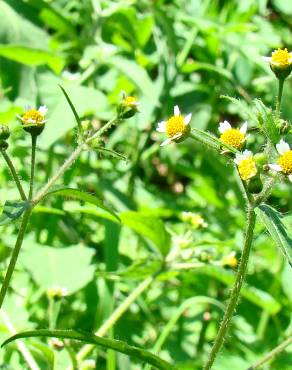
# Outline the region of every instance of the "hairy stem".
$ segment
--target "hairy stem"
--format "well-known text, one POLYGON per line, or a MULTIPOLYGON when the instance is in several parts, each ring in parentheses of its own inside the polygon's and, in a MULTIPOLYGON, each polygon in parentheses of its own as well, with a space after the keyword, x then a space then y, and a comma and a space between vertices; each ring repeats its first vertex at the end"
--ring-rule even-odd
POLYGON ((27 200, 26 196, 24 191, 17 173, 12 161, 6 151, 2 149, 1 152, 11 172, 13 178, 17 187, 22 200, 25 201, 27 200))
POLYGON ((31 168, 30 183, 28 199, 30 200, 32 199, 34 184, 35 165, 36 151, 37 136, 35 135, 31 135, 32 150, 31 153, 31 168))
POLYGON ((257 369, 264 364, 272 359, 284 350, 285 350, 285 348, 292 344, 292 336, 291 336, 283 342, 278 346, 268 353, 261 359, 258 361, 253 365, 246 370, 253 370, 257 369))
POLYGON ((29 220, 32 211, 31 207, 24 212, 23 216, 16 241, 12 254, 6 274, 3 281, 0 293, 0 308, 1 308, 8 289, 15 266, 24 237, 25 233, 29 220))
POLYGON ((283 89, 285 80, 283 79, 279 79, 278 82, 278 96, 277 98, 276 111, 278 115, 280 112, 282 97, 283 93, 283 89))
POLYGON ((241 259, 236 276, 235 282, 232 289, 229 302, 227 307, 219 330, 214 343, 206 364, 203 370, 207 370, 211 369, 214 362, 222 346, 227 333, 228 329, 239 299, 241 288, 243 284, 246 274, 249 257, 252 244, 253 235, 256 217, 253 206, 249 205, 247 211, 247 222, 244 245, 243 247, 241 259))

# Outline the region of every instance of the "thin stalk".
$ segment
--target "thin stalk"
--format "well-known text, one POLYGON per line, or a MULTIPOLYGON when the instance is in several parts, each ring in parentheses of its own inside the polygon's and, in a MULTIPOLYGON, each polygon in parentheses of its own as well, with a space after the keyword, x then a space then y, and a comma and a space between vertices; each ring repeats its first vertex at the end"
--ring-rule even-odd
POLYGON ((32 134, 31 137, 32 148, 31 155, 31 170, 30 181, 29 194, 28 199, 30 200, 32 199, 34 184, 35 165, 36 151, 37 136, 32 134))
POLYGON ((285 79, 278 79, 278 96, 277 98, 276 111, 278 115, 280 112, 282 98, 283 92, 283 90, 285 79))
POLYGON ((292 344, 292 336, 291 336, 283 342, 278 346, 268 353, 261 359, 258 361, 253 365, 246 370, 253 370, 257 369, 272 359, 284 350, 290 345, 292 344))
POLYGON ((6 274, 3 281, 0 293, 0 308, 1 308, 8 289, 11 279, 16 263, 19 253, 24 237, 25 233, 29 220, 32 211, 31 207, 24 212, 17 238, 12 254, 6 274))
MULTIPOLYGON (((121 317, 133 302, 147 289, 154 280, 156 276, 156 273, 146 279, 141 283, 131 293, 113 313, 104 323, 98 330, 95 334, 100 337, 104 336, 113 326, 121 317)), ((95 347, 94 345, 88 344, 81 349, 77 355, 77 361, 81 361, 89 355, 95 347)))
MULTIPOLYGON (((20 353, 21 353, 23 357, 26 362, 29 369, 34 370, 40 370, 40 369, 30 352, 26 345, 22 342, 24 341, 17 340, 16 344, 20 353)), ((11 334, 13 335, 17 334, 17 332, 8 315, 2 308, 0 312, 4 324, 11 334)))
POLYGON ((13 178, 17 187, 22 200, 25 201, 27 200, 25 193, 22 186, 18 175, 12 161, 6 151, 2 149, 1 152, 11 172, 13 178))
POLYGON ((239 299, 241 288, 245 279, 249 257, 251 249, 256 216, 253 207, 249 204, 247 211, 247 223, 244 244, 241 259, 236 276, 235 282, 232 289, 229 302, 224 315, 222 322, 211 351, 206 364, 204 370, 210 370, 222 346, 227 333, 228 329, 239 299))

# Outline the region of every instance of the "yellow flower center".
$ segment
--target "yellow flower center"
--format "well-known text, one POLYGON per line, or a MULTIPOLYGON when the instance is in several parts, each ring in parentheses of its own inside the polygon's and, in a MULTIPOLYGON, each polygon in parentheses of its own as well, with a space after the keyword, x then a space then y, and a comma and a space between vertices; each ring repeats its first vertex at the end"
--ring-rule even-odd
POLYGON ((131 107, 136 106, 137 102, 137 99, 136 98, 131 96, 128 96, 124 98, 124 104, 129 107, 131 107))
POLYGON ((292 150, 289 150, 280 157, 279 158, 277 162, 282 168, 282 172, 287 175, 291 175, 292 173, 292 150))
POLYGON ((35 123, 37 124, 42 123, 42 122, 44 119, 44 117, 38 110, 34 109, 30 109, 23 114, 22 119, 23 123, 26 124, 31 124, 35 123))
POLYGON ((178 115, 176 116, 172 116, 166 123, 166 133, 168 137, 172 137, 175 135, 180 133, 183 134, 188 131, 188 125, 185 125, 184 121, 184 117, 182 115, 178 115))
POLYGON ((220 137, 220 140, 225 143, 237 149, 240 149, 242 146, 245 140, 245 135, 241 133, 239 129, 232 129, 234 128, 226 130, 220 137))
POLYGON ((290 65, 291 64, 290 59, 291 59, 291 55, 288 51, 287 48, 283 49, 278 48, 278 50, 274 51, 272 54, 272 63, 276 63, 277 64, 281 67, 286 67, 290 65))
POLYGON ((228 256, 225 256, 223 260, 223 264, 226 266, 231 266, 229 267, 235 268, 237 266, 238 262, 238 261, 234 254, 233 253, 228 256))
POLYGON ((238 166, 238 168, 240 176, 243 180, 247 180, 251 178, 256 175, 257 171, 256 165, 254 160, 251 156, 251 158, 242 159, 238 166))

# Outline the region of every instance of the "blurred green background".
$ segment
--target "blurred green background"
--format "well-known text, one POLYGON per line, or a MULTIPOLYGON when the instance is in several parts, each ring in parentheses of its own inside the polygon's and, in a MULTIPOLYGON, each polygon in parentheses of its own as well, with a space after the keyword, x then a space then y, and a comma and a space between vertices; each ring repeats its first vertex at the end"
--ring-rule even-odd
MULTIPOLYGON (((105 146, 124 154, 129 160, 123 161, 96 151, 86 152, 66 173, 63 180, 65 186, 95 194, 122 217, 122 224, 92 205, 58 197, 48 199, 34 211, 4 309, 6 320, 1 317, 1 340, 11 335, 7 319, 16 331, 34 328, 69 328, 94 332, 141 281, 157 271, 160 265, 162 250, 171 238, 172 258, 165 270, 131 306, 119 321, 110 335, 134 345, 152 350, 164 334, 158 353, 167 360, 175 362, 180 369, 200 369, 215 337, 235 271, 221 262, 234 251, 240 257, 244 226, 244 204, 234 172, 227 159, 207 150, 191 140, 161 148, 162 135, 155 132, 157 122, 170 116, 176 103, 184 113, 193 112, 192 126, 218 134, 218 123, 225 118, 237 126, 246 119, 246 112, 220 95, 240 97, 248 112, 253 98, 259 98, 269 106, 274 106, 277 85, 269 66, 260 58, 278 47, 292 48, 292 3, 286 0, 213 0, 133 1, 85 0, 0 0, 0 123, 8 124, 12 132, 9 149, 24 183, 28 188, 30 164, 30 138, 21 130, 15 114, 21 114, 25 105, 48 105, 48 122, 38 142, 36 187, 40 188, 70 154, 76 144, 74 117, 58 85, 65 87, 81 118, 90 120, 97 128, 113 116, 122 90, 137 97, 141 104, 140 113, 111 130, 104 139, 105 146), (69 294, 52 309, 46 291, 55 285, 67 288, 69 294), (203 227, 182 220, 182 211, 190 211, 202 216, 207 224, 203 227), (58 318, 52 312, 60 302, 58 318)), ((291 270, 259 222, 258 222, 246 286, 226 343, 214 367, 218 370, 245 370, 255 361, 282 341, 292 331, 291 308, 291 270)), ((31 339, 24 342, 41 370, 66 369, 82 345, 76 342, 66 343, 65 348, 59 350, 48 340, 31 339)), ((104 351, 98 348, 89 356, 97 365, 87 364, 88 368, 131 370, 144 369, 144 365, 124 355, 104 351)), ((277 184, 269 203, 286 215, 283 220, 291 231, 291 183, 277 184)), ((0 246, 1 271, 4 275, 19 223, 17 222, 1 227, 0 246)), ((30 369, 15 343, 0 351, 1 369, 30 369)), ((17 200, 18 194, 2 159, 0 177, 0 201, 17 200)), ((292 370, 291 347, 263 369, 292 370)), ((287 80, 283 100, 283 117, 292 118, 292 97, 291 80, 287 80)), ((249 140, 250 149, 261 150, 261 139, 252 134, 249 140)))

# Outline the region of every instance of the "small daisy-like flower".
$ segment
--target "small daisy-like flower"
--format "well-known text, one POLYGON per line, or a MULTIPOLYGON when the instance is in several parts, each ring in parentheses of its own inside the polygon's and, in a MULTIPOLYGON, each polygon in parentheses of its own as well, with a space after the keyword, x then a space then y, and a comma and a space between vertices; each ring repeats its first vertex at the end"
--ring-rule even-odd
POLYGON ((228 255, 223 257, 222 261, 222 265, 224 266, 228 266, 234 268, 238 265, 238 261, 236 257, 236 253, 233 251, 228 255))
POLYGON ((139 106, 140 104, 135 97, 131 96, 127 96, 125 92, 123 90, 121 94, 122 99, 120 104, 118 106, 118 113, 120 118, 125 119, 130 118, 136 114, 139 110, 139 106))
POLYGON ((289 144, 282 139, 281 139, 279 143, 276 146, 277 150, 280 155, 278 159, 276 164, 269 164, 269 167, 273 170, 280 172, 281 172, 287 176, 292 183, 292 151, 290 148, 289 144))
POLYGON ((160 145, 163 146, 169 144, 173 141, 180 141, 186 137, 190 130, 190 126, 189 124, 193 115, 190 113, 185 116, 182 115, 178 106, 176 105, 174 108, 174 115, 167 120, 168 121, 163 121, 159 122, 156 131, 166 133, 168 138, 160 145))
POLYGON ((290 52, 288 52, 287 48, 283 49, 278 48, 278 49, 273 51, 271 57, 263 57, 264 60, 269 62, 272 66, 283 68, 285 68, 289 67, 292 63, 292 53, 290 52))
POLYGON ((204 219, 201 215, 191 212, 182 212, 181 216, 182 220, 191 224, 194 228, 198 228, 200 227, 204 228, 208 227, 208 223, 206 223, 204 219))
POLYGON ((255 161, 253 157, 253 153, 248 150, 246 150, 242 153, 237 153, 234 162, 237 164, 239 173, 241 178, 245 181, 253 177, 257 174, 257 170, 255 161))
POLYGON ((59 299, 68 295, 68 291, 67 288, 62 287, 58 286, 52 286, 47 290, 47 294, 49 298, 55 298, 59 299))
POLYGON ((240 129, 234 128, 233 129, 229 122, 225 120, 224 122, 220 122, 219 125, 219 131, 221 135, 219 139, 223 142, 237 149, 241 149, 243 145, 246 140, 247 124, 247 122, 244 122, 240 129))
POLYGON ((25 125, 38 125, 36 126, 42 125, 46 122, 45 117, 46 114, 48 110, 46 106, 40 106, 38 110, 35 109, 28 106, 25 108, 25 112, 22 116, 18 115, 18 117, 22 122, 25 125))

